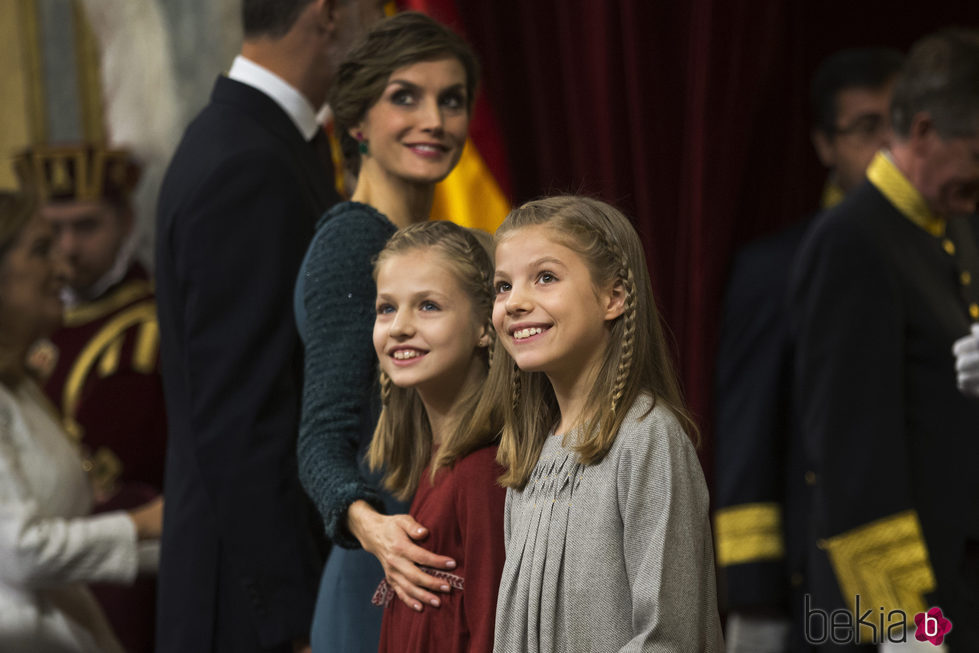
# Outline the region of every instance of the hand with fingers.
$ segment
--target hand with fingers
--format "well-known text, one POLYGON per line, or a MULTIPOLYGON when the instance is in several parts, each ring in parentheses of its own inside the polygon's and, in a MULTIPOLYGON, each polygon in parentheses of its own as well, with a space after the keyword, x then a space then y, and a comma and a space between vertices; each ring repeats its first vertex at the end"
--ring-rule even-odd
POLYGON ((972 331, 970 335, 961 338, 954 343, 953 352, 956 358, 956 370, 958 387, 965 394, 979 398, 979 323, 972 324, 972 331))
POLYGON ((348 522, 350 531, 358 540, 364 549, 378 558, 384 570, 386 580, 401 601, 411 608, 420 612, 424 605, 438 608, 441 602, 435 593, 448 593, 451 589, 446 581, 424 571, 421 567, 427 567, 437 570, 454 570, 457 563, 451 558, 432 553, 414 542, 427 538, 428 530, 409 515, 382 515, 364 501, 355 501, 348 510, 348 522))

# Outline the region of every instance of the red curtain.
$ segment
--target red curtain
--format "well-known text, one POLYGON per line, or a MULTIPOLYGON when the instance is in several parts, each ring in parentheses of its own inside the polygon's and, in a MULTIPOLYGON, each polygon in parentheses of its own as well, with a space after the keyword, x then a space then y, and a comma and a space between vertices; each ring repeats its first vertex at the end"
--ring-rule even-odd
POLYGON ((899 5, 881 1, 710 0, 666 1, 644 0, 456 0, 461 27, 483 58, 484 88, 501 124, 514 203, 556 192, 585 192, 614 203, 633 217, 644 243, 659 305, 674 335, 678 365, 689 403, 705 429, 705 458, 710 454, 711 381, 720 302, 732 253, 748 239, 802 217, 816 206, 824 175, 809 145, 808 82, 817 64, 826 55, 845 46, 888 45, 905 50, 919 35, 951 24, 979 26, 979 1, 959 0, 899 5))

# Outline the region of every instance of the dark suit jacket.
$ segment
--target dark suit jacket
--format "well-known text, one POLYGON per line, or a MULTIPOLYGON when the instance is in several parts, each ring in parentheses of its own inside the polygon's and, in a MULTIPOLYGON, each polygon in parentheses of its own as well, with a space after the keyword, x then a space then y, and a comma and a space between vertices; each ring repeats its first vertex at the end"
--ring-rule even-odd
MULTIPOLYGON (((786 301, 789 273, 804 236, 813 221, 812 216, 744 247, 735 259, 725 298, 721 334, 715 373, 716 420, 714 505, 718 513, 753 506, 766 506, 765 510, 779 518, 777 523, 743 524, 752 538, 762 533, 781 548, 780 556, 767 548, 729 565, 719 560, 725 575, 726 607, 732 611, 754 608, 782 608, 787 616, 791 577, 801 573, 802 533, 790 527, 806 510, 802 496, 803 472, 791 431, 791 347, 786 301)), ((735 538, 743 533, 726 533, 719 529, 714 536, 735 538)), ((731 546, 744 545, 733 540, 731 546)))
POLYGON ((946 643, 953 652, 979 649, 979 482, 975 464, 979 457, 979 401, 965 396, 956 387, 952 343, 970 330, 969 307, 979 301, 974 280, 979 274, 974 235, 978 222, 974 216, 950 219, 945 237, 933 236, 901 214, 872 183, 866 182, 814 225, 802 248, 792 276, 790 306, 795 337, 795 393, 807 464, 813 473, 811 525, 814 540, 809 548, 810 588, 814 607, 831 610, 853 602, 860 593, 863 607, 877 614, 882 587, 902 598, 931 585, 920 604, 940 607, 955 626, 946 643), (935 583, 922 580, 928 566, 916 556, 923 538, 935 583))
POLYGON ((264 650, 308 635, 319 571, 304 497, 297 477, 295 449, 301 390, 301 349, 291 312, 292 286, 318 217, 337 199, 331 171, 276 103, 258 90, 226 78, 217 79, 210 103, 188 128, 168 170, 160 195, 156 243, 157 291, 165 394, 170 425, 166 465, 164 530, 159 588, 157 651, 162 652, 264 650))

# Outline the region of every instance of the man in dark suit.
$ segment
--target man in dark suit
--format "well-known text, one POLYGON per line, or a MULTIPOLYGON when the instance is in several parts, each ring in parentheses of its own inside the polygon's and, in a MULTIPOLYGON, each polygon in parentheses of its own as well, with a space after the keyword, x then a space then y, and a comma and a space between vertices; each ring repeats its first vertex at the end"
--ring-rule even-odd
POLYGON ((301 350, 291 311, 292 288, 317 218, 338 199, 316 112, 324 103, 337 66, 352 41, 382 12, 378 0, 243 0, 245 42, 228 75, 217 80, 210 103, 189 126, 171 162, 160 195, 157 231, 157 289, 165 394, 170 421, 165 480, 166 502, 159 587, 157 650, 161 653, 217 651, 291 651, 307 642, 319 571, 306 502, 298 481, 295 448, 301 389, 301 350))
POLYGON ((910 625, 906 637, 933 636, 932 644, 944 643, 950 653, 979 651, 979 478, 974 467, 979 457, 979 401, 958 391, 953 346, 979 318, 979 218, 973 214, 979 198, 979 31, 950 30, 923 38, 912 48, 894 89, 891 110, 894 135, 890 149, 878 153, 867 170, 867 180, 809 230, 793 271, 789 306, 796 350, 794 393, 811 490, 809 561, 809 592, 803 607, 807 639, 824 651, 893 642, 905 636, 902 622, 910 625), (946 618, 954 627, 944 638, 946 618))

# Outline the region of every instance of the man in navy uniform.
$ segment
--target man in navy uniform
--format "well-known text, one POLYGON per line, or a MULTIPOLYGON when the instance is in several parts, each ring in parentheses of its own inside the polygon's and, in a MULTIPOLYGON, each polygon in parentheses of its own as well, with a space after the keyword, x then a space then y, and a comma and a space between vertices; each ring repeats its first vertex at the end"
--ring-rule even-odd
POLYGON ((907 637, 938 633, 938 609, 954 626, 943 642, 952 653, 979 651, 979 473, 979 401, 958 391, 953 346, 979 318, 979 260, 975 209, 979 198, 979 31, 949 30, 922 38, 911 50, 894 89, 891 108, 894 137, 890 149, 877 153, 867 172, 868 180, 814 225, 803 246, 791 282, 790 309, 796 346, 794 388, 811 496, 808 609, 804 612, 810 641, 833 650, 901 638, 901 629, 879 628, 880 615, 886 615, 885 626, 901 616, 911 625, 907 637), (853 632, 830 628, 825 615, 843 607, 852 613, 853 632), (936 607, 930 626, 914 632, 914 617, 936 607))
MULTIPOLYGON (((805 566, 803 561, 806 508, 802 467, 790 426, 791 351, 785 302, 789 271, 813 216, 748 245, 736 257, 726 295, 715 379, 716 408, 714 519, 722 602, 728 613, 726 640, 729 652, 778 653, 803 647, 802 623, 793 607, 803 593, 805 566)), ((862 182, 868 163, 889 138, 889 100, 895 77, 904 57, 897 51, 880 48, 843 50, 822 61, 812 81, 813 144, 828 173, 821 209, 831 208, 862 182)))
MULTIPOLYGON (((153 290, 147 270, 133 256, 133 213, 130 196, 139 178, 140 168, 127 151, 93 143, 35 145, 20 153, 14 164, 23 184, 40 194, 42 215, 53 227, 55 246, 66 261, 68 278, 63 292, 66 308, 62 327, 32 352, 32 363, 50 400, 60 409, 66 430, 81 445, 96 488, 96 511, 137 508, 160 494, 163 482, 163 460, 167 428, 159 363, 159 334, 153 290)), ((94 585, 93 589, 127 650, 151 650, 154 640, 155 580, 139 577, 132 586, 94 585)))

